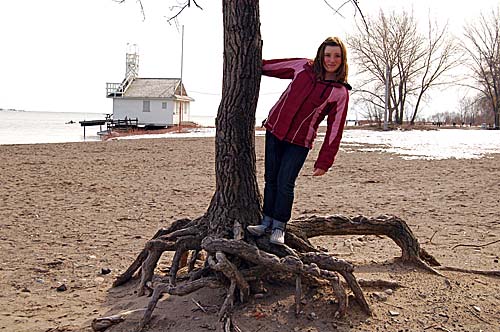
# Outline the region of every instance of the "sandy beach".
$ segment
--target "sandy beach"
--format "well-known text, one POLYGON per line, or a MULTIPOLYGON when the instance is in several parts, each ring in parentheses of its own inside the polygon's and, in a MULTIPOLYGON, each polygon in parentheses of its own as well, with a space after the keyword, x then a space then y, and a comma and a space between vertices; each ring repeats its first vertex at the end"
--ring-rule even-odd
MULTIPOLYGON (((111 288, 114 277, 126 269, 156 230, 180 218, 196 218, 205 212, 215 188, 213 138, 185 138, 181 139, 148 139, 99 142, 0 146, 0 246, 2 254, 0 269, 0 331, 89 331, 92 319, 146 306, 148 298, 135 296, 135 284, 111 288)), ((444 265, 470 269, 499 270, 500 238, 500 154, 469 160, 405 160, 395 154, 359 151, 357 147, 343 145, 332 169, 323 178, 310 177, 319 144, 310 154, 297 183, 293 217, 336 214, 376 216, 382 214, 398 215, 408 223, 424 248, 444 265)), ((346 318, 334 319, 335 306, 333 296, 314 289, 304 293, 303 312, 298 318, 293 313, 293 287, 270 285, 265 296, 237 306, 233 319, 243 331, 500 331, 500 283, 498 278, 481 275, 444 271, 445 279, 414 268, 393 264, 392 259, 400 254, 399 247, 383 236, 316 237, 312 242, 355 264, 357 277, 367 279, 380 278, 400 282, 404 287, 396 289, 367 288, 363 291, 373 310, 373 317, 364 316, 356 302, 351 303, 346 318)), ((223 302, 224 291, 204 289, 184 297, 166 296, 155 310, 150 331, 214 331, 218 328, 217 309, 223 302)), ((132 331, 141 317, 141 311, 135 311, 125 321, 106 331, 132 331)), ((264 137, 257 137, 257 165, 259 184, 263 185, 264 137)), ((158 270, 168 266, 171 255, 164 255, 158 270)))

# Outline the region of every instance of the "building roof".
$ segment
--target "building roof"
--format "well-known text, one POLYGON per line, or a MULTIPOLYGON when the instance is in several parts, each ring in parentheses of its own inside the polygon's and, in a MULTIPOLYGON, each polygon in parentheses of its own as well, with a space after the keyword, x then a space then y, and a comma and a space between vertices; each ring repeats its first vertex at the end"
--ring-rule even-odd
POLYGON ((166 98, 170 99, 195 100, 187 96, 183 83, 180 87, 181 80, 178 78, 134 78, 132 82, 128 87, 123 95, 126 98, 166 98))

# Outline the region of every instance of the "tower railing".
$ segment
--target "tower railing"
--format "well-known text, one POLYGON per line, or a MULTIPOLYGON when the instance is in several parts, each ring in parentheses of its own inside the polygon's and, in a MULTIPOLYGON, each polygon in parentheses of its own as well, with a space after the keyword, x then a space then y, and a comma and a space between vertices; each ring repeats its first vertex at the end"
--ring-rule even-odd
POLYGON ((134 73, 130 73, 121 83, 106 83, 106 96, 109 97, 123 97, 123 95, 136 76, 134 73))

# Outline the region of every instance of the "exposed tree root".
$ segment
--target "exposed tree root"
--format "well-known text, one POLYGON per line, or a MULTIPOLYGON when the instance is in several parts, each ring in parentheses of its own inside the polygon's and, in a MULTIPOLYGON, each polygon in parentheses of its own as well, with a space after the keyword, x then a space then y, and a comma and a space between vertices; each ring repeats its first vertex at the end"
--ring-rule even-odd
POLYGON ((222 319, 222 328, 224 332, 242 332, 242 331, 234 321, 234 319, 229 314, 222 319))
POLYGON ((139 326, 138 331, 143 331, 149 322, 151 318, 153 312, 158 302, 165 293, 172 295, 178 295, 180 296, 189 294, 199 289, 206 287, 212 288, 216 288, 221 287, 221 283, 217 279, 213 278, 204 278, 181 285, 177 286, 173 286, 166 283, 162 283, 155 287, 150 301, 142 319, 139 326))
POLYGON ((500 242, 500 238, 499 240, 492 241, 488 243, 484 244, 458 244, 452 247, 452 251, 453 250, 459 247, 470 247, 479 248, 483 248, 490 245, 495 244, 499 242, 500 242))
POLYGON ((440 264, 434 257, 421 248, 418 241, 405 221, 395 216, 384 215, 369 218, 364 216, 349 217, 341 215, 332 215, 334 216, 323 217, 313 216, 297 220, 290 224, 288 228, 291 232, 300 237, 305 241, 310 238, 322 235, 384 235, 390 238, 401 248, 402 252, 400 259, 403 263, 415 265, 434 274, 442 275, 430 266, 439 266, 440 264))
POLYGON ((159 230, 151 240, 146 243, 145 247, 126 271, 116 279, 114 286, 122 285, 133 278, 135 274, 140 275, 139 295, 150 294, 151 298, 139 327, 140 331, 146 327, 159 300, 164 294, 177 295, 185 295, 204 287, 216 288, 225 287, 227 291, 225 299, 219 311, 219 317, 225 328, 237 329, 231 319, 231 311, 236 301, 244 302, 257 286, 265 276, 271 274, 295 281, 295 314, 301 313, 301 301, 304 284, 308 285, 320 282, 324 285, 329 285, 338 301, 338 307, 334 315, 340 317, 346 314, 349 303, 346 288, 351 290, 357 303, 366 314, 371 314, 371 310, 364 296, 360 284, 370 287, 400 287, 399 283, 383 280, 359 281, 355 278, 353 265, 344 260, 336 258, 315 248, 309 241, 310 238, 323 235, 385 235, 392 239, 402 250, 402 255, 399 259, 404 263, 418 266, 433 273, 440 274, 429 265, 440 265, 435 259, 421 248, 417 240, 406 223, 396 216, 382 216, 371 218, 360 216, 352 218, 338 215, 327 217, 309 217, 289 223, 285 239, 287 246, 277 246, 270 243, 267 237, 244 239, 242 224, 235 222, 233 240, 215 235, 209 235, 205 216, 194 220, 184 219, 177 221, 167 228, 159 230), (166 251, 175 251, 168 277, 154 286, 152 281, 156 267, 161 256, 166 251), (185 257, 191 252, 188 271, 188 280, 177 285, 177 276, 182 261, 185 257), (201 250, 208 253, 202 268, 195 266, 201 250), (346 283, 341 283, 339 275, 343 277, 346 283))
MULTIPOLYGON (((352 265, 345 261, 334 258, 325 254, 317 253, 300 254, 300 258, 289 255, 282 258, 261 250, 242 241, 231 240, 211 237, 206 237, 202 243, 202 247, 209 252, 220 251, 237 256, 256 265, 262 266, 271 271, 291 274, 293 276, 312 276, 329 280, 338 278, 332 271, 340 272, 346 280, 362 308, 368 314, 372 313, 357 282, 352 273, 354 269, 352 265)), ((339 315, 344 314, 339 311, 339 315)))
MULTIPOLYGON (((141 266, 143 262, 148 256, 148 249, 144 248, 138 256, 125 272, 118 277, 113 283, 113 287, 116 287, 122 285, 131 280, 134 274, 141 266)), ((190 219, 181 219, 172 223, 171 227, 159 229, 152 239, 153 240, 159 238, 160 236, 169 235, 175 234, 176 231, 181 231, 193 221, 190 219)))
POLYGON ((127 316, 135 312, 141 311, 145 311, 147 309, 145 308, 141 308, 139 309, 131 310, 119 313, 114 315, 103 317, 97 318, 92 321, 91 326, 94 331, 104 331, 108 328, 119 323, 123 322, 127 316))
POLYGON ((418 241, 405 221, 396 216, 385 215, 381 215, 377 217, 369 217, 361 216, 351 217, 340 215, 334 215, 325 217, 313 216, 293 221, 288 227, 290 231, 304 239, 307 239, 323 235, 384 235, 390 238, 401 248, 402 252, 401 260, 411 262, 418 259, 424 260, 431 265, 437 266, 441 265, 419 245, 418 241))
POLYGON ((235 265, 228 260, 223 252, 218 251, 215 256, 216 260, 214 260, 211 255, 208 259, 208 263, 210 267, 216 271, 222 272, 231 282, 227 295, 226 299, 223 304, 219 314, 219 318, 221 318, 226 314, 227 310, 233 306, 235 296, 235 292, 238 287, 240 294, 240 298, 242 302, 249 296, 250 292, 250 288, 248 283, 242 274, 235 265))
POLYGON ((376 279, 378 280, 370 280, 358 279, 358 282, 361 286, 369 288, 378 288, 376 287, 385 288, 389 288, 394 289, 403 287, 401 284, 395 281, 376 279))
POLYGON ((450 271, 466 273, 484 275, 494 277, 500 277, 500 270, 482 270, 468 269, 453 267, 446 266, 442 266, 438 269, 445 271, 450 271))

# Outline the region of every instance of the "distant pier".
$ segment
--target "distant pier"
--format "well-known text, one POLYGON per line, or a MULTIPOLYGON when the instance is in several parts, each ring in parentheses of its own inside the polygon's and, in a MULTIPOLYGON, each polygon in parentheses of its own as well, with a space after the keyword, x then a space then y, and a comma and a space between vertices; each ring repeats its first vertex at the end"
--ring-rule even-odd
POLYGON ((102 131, 102 126, 106 124, 108 120, 107 119, 105 120, 87 120, 79 121, 80 125, 83 127, 84 131, 84 141, 86 137, 86 127, 89 126, 95 126, 99 125, 100 129, 99 131, 102 131))
POLYGON ((106 124, 106 132, 110 134, 113 129, 118 129, 131 128, 133 129, 138 127, 138 118, 132 119, 124 118, 126 119, 111 119, 109 115, 103 120, 87 120, 79 121, 80 125, 84 128, 84 140, 86 136, 86 126, 99 126, 100 128, 98 134, 102 133, 102 126, 106 124))

